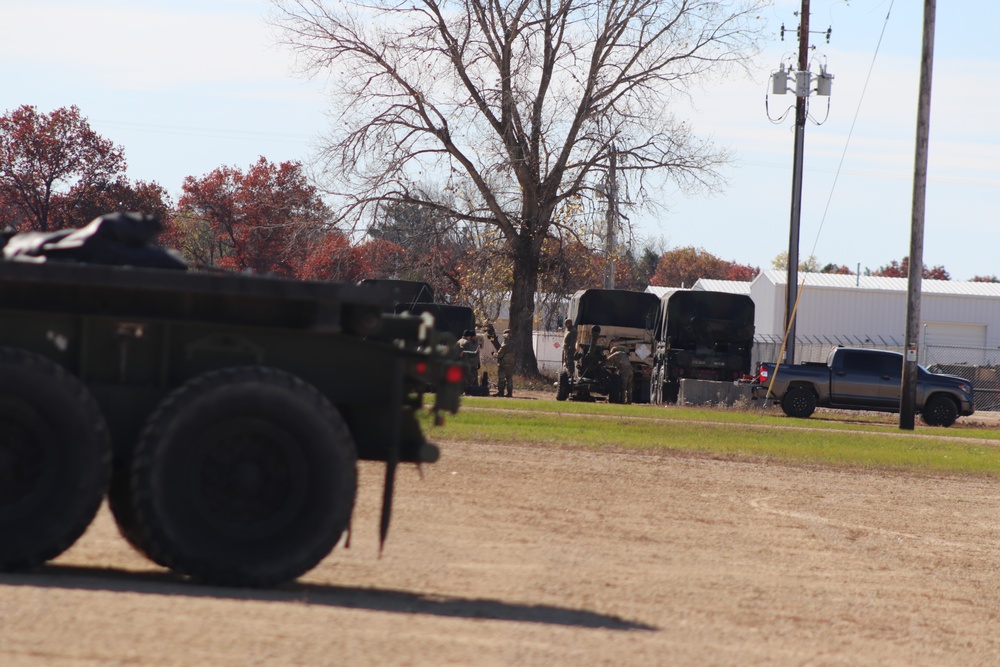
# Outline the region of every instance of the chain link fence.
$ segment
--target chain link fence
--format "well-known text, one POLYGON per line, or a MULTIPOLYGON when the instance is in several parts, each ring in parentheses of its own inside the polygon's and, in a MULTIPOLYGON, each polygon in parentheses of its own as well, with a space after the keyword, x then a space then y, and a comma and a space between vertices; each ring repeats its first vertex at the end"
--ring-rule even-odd
MULTIPOLYGON (((920 364, 932 371, 963 377, 973 383, 976 399, 976 409, 980 411, 1000 411, 1000 346, 981 347, 935 344, 931 341, 920 349, 920 364)), ((892 350, 902 353, 905 348, 904 341, 891 338, 846 336, 804 336, 796 338, 795 352, 796 362, 825 362, 831 348, 837 346, 892 350)), ((782 355, 782 339, 775 336, 759 335, 755 337, 752 358, 752 369, 756 370, 761 362, 776 362, 782 355)))

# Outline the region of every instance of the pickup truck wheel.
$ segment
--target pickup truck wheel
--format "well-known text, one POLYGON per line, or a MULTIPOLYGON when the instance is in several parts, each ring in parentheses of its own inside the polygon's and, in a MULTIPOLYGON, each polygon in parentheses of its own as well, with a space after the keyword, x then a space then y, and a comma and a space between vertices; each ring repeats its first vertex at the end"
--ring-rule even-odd
POLYGON ((949 427, 953 425, 957 419, 958 415, 958 410, 956 404, 948 397, 941 395, 935 395, 928 400, 921 415, 923 421, 930 426, 936 426, 949 427))
POLYGON ((816 408, 817 402, 816 396, 810 389, 803 387, 793 387, 786 392, 781 403, 782 409, 787 416, 795 418, 808 418, 813 414, 816 408))
POLYGON ((560 372, 556 396, 556 401, 564 401, 568 399, 570 392, 570 384, 568 371, 564 371, 560 372))
POLYGON ((105 420, 89 390, 65 369, 43 356, 16 349, 0 348, 0 570, 13 570, 31 567, 56 557, 71 546, 84 532, 95 516, 107 488, 111 466, 111 444, 105 420))
POLYGON ((239 586, 268 586, 298 577, 328 555, 349 524, 355 498, 357 476, 355 444, 341 415, 316 388, 285 372, 263 367, 240 367, 211 372, 190 381, 168 396, 148 421, 137 448, 132 468, 133 503, 142 543, 152 557, 178 572, 209 583, 239 586))

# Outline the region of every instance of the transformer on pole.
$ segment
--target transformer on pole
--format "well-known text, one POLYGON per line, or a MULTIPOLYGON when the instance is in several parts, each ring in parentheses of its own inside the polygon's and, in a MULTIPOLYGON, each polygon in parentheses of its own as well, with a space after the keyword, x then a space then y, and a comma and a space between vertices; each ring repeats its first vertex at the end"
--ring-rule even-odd
MULTIPOLYGON (((802 0, 798 36, 799 40, 798 69, 792 70, 791 64, 786 68, 784 62, 771 76, 771 94, 782 95, 792 91, 796 96, 796 103, 792 189, 788 257, 785 321, 786 341, 784 363, 794 363, 795 347, 795 306, 798 296, 799 236, 800 228, 805 125, 808 114, 808 97, 814 92, 821 96, 830 96, 833 76, 827 72, 825 66, 821 66, 819 75, 813 76, 809 68, 809 0, 802 0), (816 89, 811 87, 815 81, 816 89)), ((825 33, 828 43, 832 30, 828 29, 825 33)), ((783 41, 785 29, 782 25, 781 34, 783 41)))

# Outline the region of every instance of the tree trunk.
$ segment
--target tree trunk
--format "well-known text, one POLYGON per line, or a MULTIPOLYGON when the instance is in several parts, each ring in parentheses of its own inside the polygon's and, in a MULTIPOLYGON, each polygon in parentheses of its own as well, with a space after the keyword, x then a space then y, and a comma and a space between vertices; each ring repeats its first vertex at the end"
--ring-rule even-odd
POLYGON ((522 374, 534 375, 538 373, 537 361, 533 347, 533 327, 535 295, 538 282, 539 261, 538 254, 530 237, 519 236, 512 241, 513 267, 513 281, 510 304, 510 319, 511 337, 517 351, 516 371, 522 374))

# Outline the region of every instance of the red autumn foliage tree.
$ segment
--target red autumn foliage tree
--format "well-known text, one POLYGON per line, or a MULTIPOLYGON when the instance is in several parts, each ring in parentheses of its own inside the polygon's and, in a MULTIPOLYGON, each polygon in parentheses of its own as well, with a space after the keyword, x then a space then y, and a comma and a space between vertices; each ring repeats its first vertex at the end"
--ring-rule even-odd
POLYGON ((288 276, 297 275, 306 259, 317 251, 316 244, 327 243, 329 211, 314 187, 308 183, 300 163, 294 162, 272 163, 262 157, 245 172, 235 167, 222 167, 200 178, 187 177, 183 185, 183 194, 177 205, 180 218, 166 237, 197 266, 209 261, 208 265, 231 270, 288 276), (191 256, 195 245, 203 250, 200 257, 191 256))
POLYGON ((354 282, 366 278, 396 275, 406 256, 406 250, 397 244, 382 240, 377 240, 353 246, 345 235, 339 232, 333 231, 324 234, 311 248, 296 274, 298 278, 311 280, 344 281, 354 282))
POLYGON ((114 181, 106 183, 82 184, 72 189, 66 206, 59 207, 53 214, 54 228, 79 227, 101 215, 118 211, 134 211, 156 216, 162 221, 167 221, 171 212, 171 203, 166 190, 156 182, 137 181, 133 184, 122 176, 114 181))
POLYGON ((323 235, 311 245, 296 274, 298 278, 309 280, 338 281, 349 280, 352 275, 356 273, 350 240, 342 233, 333 231, 323 235))
POLYGON ((378 278, 393 278, 422 281, 431 285, 437 298, 452 302, 458 302, 462 284, 457 267, 458 263, 471 246, 473 230, 460 227, 453 218, 446 215, 437 209, 409 204, 387 204, 381 207, 377 220, 368 228, 368 235, 375 240, 392 243, 405 249, 405 258, 394 263, 374 262, 370 268, 373 273, 363 277, 378 278))
POLYGON ((854 275, 854 271, 848 267, 843 265, 838 265, 833 262, 822 267, 821 273, 843 275, 854 275))
MULTIPOLYGON (((899 262, 892 260, 889 264, 878 269, 872 272, 872 276, 907 278, 909 273, 909 259, 907 255, 899 262)), ((926 279, 943 280, 951 280, 950 274, 940 265, 929 268, 924 264, 922 271, 922 277, 926 279)))
POLYGON ((40 114, 34 106, 24 105, 0 117, 0 209, 8 215, 6 223, 21 230, 50 231, 70 222, 80 224, 71 214, 72 209, 81 206, 81 199, 97 187, 118 181, 127 168, 122 149, 93 131, 76 106, 58 109, 48 114, 40 114))
POLYGON ((654 274, 651 279, 651 284, 670 287, 691 286, 699 279, 709 279, 743 281, 750 281, 760 273, 759 268, 739 264, 721 259, 701 248, 685 247, 668 251, 662 254, 654 274))

